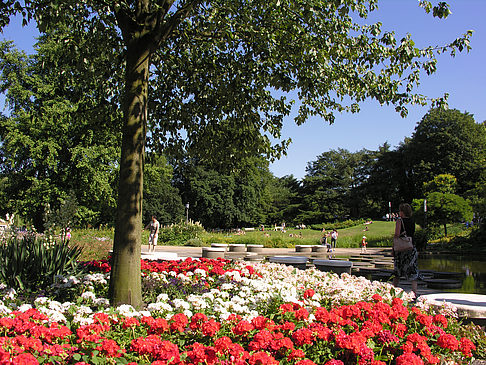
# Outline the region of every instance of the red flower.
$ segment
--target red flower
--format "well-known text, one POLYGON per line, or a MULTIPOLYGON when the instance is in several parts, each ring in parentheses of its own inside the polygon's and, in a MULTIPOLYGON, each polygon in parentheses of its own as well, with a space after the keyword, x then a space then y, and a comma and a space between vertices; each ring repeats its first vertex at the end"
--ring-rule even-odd
POLYGON ((202 324, 207 321, 208 321, 208 317, 205 314, 201 313, 197 313, 192 316, 190 326, 189 326, 191 330, 195 330, 200 329, 202 324))
POLYGON ((381 302, 383 301, 383 297, 382 297, 378 294, 374 294, 372 297, 372 299, 376 302, 381 302))
POLYGON ((187 352, 187 356, 191 359, 194 364, 199 364, 199 363, 207 365, 211 365, 216 363, 217 359, 216 352, 214 348, 209 346, 207 347, 197 342, 192 345, 192 350, 187 352))
POLYGON ((169 341, 162 341, 158 347, 157 345, 156 359, 158 360, 165 361, 164 365, 165 364, 169 365, 170 364, 176 364, 180 362, 180 355, 179 350, 177 345, 169 341))
POLYGON ((295 318, 298 320, 302 321, 308 319, 309 315, 309 313, 306 308, 301 308, 295 311, 295 318))
POLYGON ((295 323, 287 321, 282 324, 283 325, 276 326, 275 330, 276 329, 277 329, 281 331, 285 331, 292 332, 295 328, 295 323))
POLYGON ((321 322, 326 323, 328 322, 330 318, 329 313, 326 308, 320 307, 318 308, 317 308, 314 314, 315 317, 317 321, 321 322))
POLYGON ((157 318, 150 324, 149 333, 155 334, 159 334, 170 331, 169 330, 169 326, 168 321, 162 318, 157 318))
POLYGON ((316 338, 323 339, 321 340, 327 341, 329 340, 332 334, 332 330, 322 324, 317 322, 314 322, 310 324, 308 328, 312 331, 316 338))
POLYGON ((344 363, 340 360, 333 359, 328 361, 323 365, 344 365, 344 363))
POLYGON ((177 313, 171 317, 170 322, 170 327, 171 331, 185 332, 184 331, 188 323, 188 319, 186 315, 182 313, 177 313))
POLYGON ((38 365, 39 363, 37 359, 31 354, 27 353, 21 353, 21 354, 13 358, 12 358, 11 362, 8 362, 8 364, 17 365, 38 365))
POLYGON ((307 289, 304 293, 303 297, 305 298, 303 299, 311 298, 315 295, 315 291, 312 289, 307 289))
POLYGON ((217 322, 212 319, 207 322, 202 324, 202 331, 203 335, 212 337, 213 336, 219 331, 221 326, 220 323, 217 322))
POLYGON ((396 365, 424 365, 424 363, 421 358, 414 354, 410 353, 406 353, 401 355, 396 359, 396 365))
POLYGON ((258 316, 253 319, 252 319, 251 323, 254 327, 256 329, 260 330, 265 328, 271 330, 275 327, 275 323, 271 320, 265 317, 261 316, 258 316))
POLYGON ((442 314, 438 314, 433 317, 433 322, 436 324, 441 324, 444 329, 447 328, 448 324, 448 322, 445 316, 441 315, 442 314))
POLYGON ((287 356, 288 361, 291 361, 300 358, 304 358, 305 356, 305 352, 299 349, 293 349, 291 353, 287 356))
POLYGON ((453 351, 457 350, 459 347, 459 342, 456 338, 456 337, 450 334, 445 334, 440 336, 437 340, 437 345, 443 348, 453 351))
POLYGON ((235 335, 245 335, 250 331, 254 329, 253 325, 249 322, 245 320, 241 320, 235 327, 234 326, 232 330, 235 335))
POLYGON ((124 329, 129 328, 134 328, 139 326, 140 324, 140 323, 136 318, 130 317, 128 317, 124 319, 122 326, 124 329))
POLYGON ((262 330, 256 334, 253 339, 253 341, 251 341, 249 345, 249 349, 253 351, 264 350, 268 348, 273 338, 272 334, 267 330, 262 330))
POLYGON ((120 357, 122 353, 119 353, 120 348, 118 344, 113 340, 105 339, 100 347, 100 351, 108 357, 120 357))
POLYGON ((384 330, 380 332, 379 332, 377 338, 378 336, 378 342, 382 344, 389 344, 394 342, 397 343, 399 342, 399 339, 388 330, 384 330))
POLYGON ((301 328, 294 332, 292 336, 293 339, 298 346, 300 346, 304 344, 312 344, 314 340, 314 336, 311 330, 307 328, 301 328))
POLYGON ((277 360, 268 354, 260 351, 255 353, 250 356, 249 361, 248 361, 250 365, 278 365, 279 363, 277 360))
POLYGON ((464 356, 469 357, 473 356, 472 355, 472 351, 475 350, 476 350, 476 346, 474 345, 472 341, 467 338, 463 337, 460 341, 460 349, 464 356))

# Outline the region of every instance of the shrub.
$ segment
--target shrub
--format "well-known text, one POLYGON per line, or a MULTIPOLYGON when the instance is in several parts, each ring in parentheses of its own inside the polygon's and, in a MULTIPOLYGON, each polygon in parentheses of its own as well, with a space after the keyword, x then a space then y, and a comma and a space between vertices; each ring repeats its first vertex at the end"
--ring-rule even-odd
POLYGON ((28 234, 22 237, 12 236, 3 241, 0 245, 0 280, 9 286, 18 289, 38 289, 48 287, 54 280, 57 275, 62 275, 66 276, 78 274, 80 270, 76 261, 81 253, 81 249, 76 246, 70 247, 67 242, 61 241, 52 241, 46 237, 41 238, 34 234, 28 234))
POLYGON ((202 225, 198 222, 193 222, 191 221, 187 223, 183 222, 160 228, 158 238, 160 242, 169 245, 184 245, 188 240, 196 238, 205 231, 202 225))
POLYGON ((327 231, 335 229, 337 230, 351 227, 359 225, 365 223, 366 219, 359 219, 357 220, 348 220, 340 222, 329 223, 315 224, 310 226, 311 229, 316 230, 322 230, 324 227, 327 231))

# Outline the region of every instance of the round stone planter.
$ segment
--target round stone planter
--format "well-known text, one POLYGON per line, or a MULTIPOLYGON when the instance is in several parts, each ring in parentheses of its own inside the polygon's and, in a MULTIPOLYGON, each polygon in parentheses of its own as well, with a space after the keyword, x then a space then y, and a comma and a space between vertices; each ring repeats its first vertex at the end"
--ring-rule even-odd
POLYGON ((244 244, 229 244, 229 252, 246 252, 246 245, 244 244))
POLYGON ((314 260, 314 264, 317 269, 324 272, 333 272, 337 274, 346 273, 351 274, 352 266, 353 268, 353 263, 349 261, 333 260, 314 260))
POLYGON ((484 321, 486 320, 486 295, 476 294, 448 293, 439 293, 435 294, 428 294, 421 297, 424 298, 432 305, 438 308, 442 307, 445 302, 451 304, 457 308, 457 312, 460 317, 465 317, 474 321, 476 319, 484 321))
POLYGON ((273 256, 269 258, 269 262, 277 263, 295 267, 299 269, 304 270, 307 268, 307 257, 287 256, 273 256))
POLYGON ((313 245, 296 245, 295 247, 295 251, 298 252, 312 252, 313 245))
POLYGON ((211 243, 211 247, 216 248, 224 248, 226 252, 228 249, 228 244, 222 243, 211 243))
POLYGON ((328 250, 326 246, 318 245, 314 245, 313 247, 312 245, 312 250, 311 250, 312 252, 321 253, 326 253, 328 250))
POLYGON ((202 257, 207 258, 213 258, 211 259, 220 258, 224 258, 224 255, 226 250, 225 248, 215 247, 203 247, 202 250, 202 257))
POLYGON ((264 245, 252 244, 248 244, 246 247, 248 252, 257 253, 261 253, 263 250, 264 245))

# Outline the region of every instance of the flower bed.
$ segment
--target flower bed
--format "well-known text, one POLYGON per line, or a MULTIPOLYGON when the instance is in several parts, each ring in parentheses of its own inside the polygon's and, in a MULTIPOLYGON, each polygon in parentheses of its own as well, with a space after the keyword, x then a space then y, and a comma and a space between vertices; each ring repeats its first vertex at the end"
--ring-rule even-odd
POLYGON ((443 314, 431 313, 425 302, 415 307, 406 306, 411 297, 390 285, 344 274, 340 276, 311 269, 303 271, 276 264, 256 264, 251 266, 226 260, 190 260, 162 262, 142 262, 144 298, 148 304, 145 310, 137 311, 129 305, 110 309, 106 294, 110 267, 106 261, 85 263, 91 272, 81 278, 59 278, 46 295, 38 297, 29 304, 13 290, 1 287, 0 306, 0 364, 14 363, 23 364, 51 363, 58 364, 291 364, 438 364, 444 358, 460 363, 467 363, 476 350, 476 346, 470 339, 477 329, 465 336, 466 330, 458 324, 450 308, 444 308, 443 314))

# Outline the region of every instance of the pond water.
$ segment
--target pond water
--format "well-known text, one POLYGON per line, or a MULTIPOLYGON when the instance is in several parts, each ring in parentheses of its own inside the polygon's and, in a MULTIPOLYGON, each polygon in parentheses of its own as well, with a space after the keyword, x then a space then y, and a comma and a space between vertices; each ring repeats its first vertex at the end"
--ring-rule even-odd
POLYGON ((419 270, 430 270, 442 272, 456 272, 463 273, 464 277, 462 283, 462 287, 457 289, 441 289, 441 291, 468 293, 482 294, 486 294, 486 257, 482 256, 447 254, 428 254, 419 256, 419 270))

